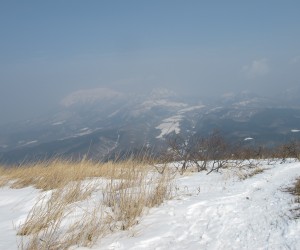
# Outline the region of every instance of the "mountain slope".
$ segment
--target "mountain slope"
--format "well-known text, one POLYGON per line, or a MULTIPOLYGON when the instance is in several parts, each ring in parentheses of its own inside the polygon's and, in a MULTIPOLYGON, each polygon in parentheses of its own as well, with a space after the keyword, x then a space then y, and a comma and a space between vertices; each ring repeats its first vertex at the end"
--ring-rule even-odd
POLYGON ((228 94, 213 102, 204 103, 195 98, 181 97, 166 89, 157 89, 146 95, 126 94, 107 89, 95 89, 78 91, 69 95, 63 99, 61 109, 54 113, 38 119, 15 124, 0 128, 0 162, 10 164, 33 160, 58 156, 70 158, 79 158, 87 154, 90 158, 106 160, 116 155, 139 151, 141 149, 151 149, 154 153, 158 153, 167 146, 168 137, 179 135, 187 139, 195 135, 205 136, 215 129, 219 129, 226 139, 232 142, 239 143, 243 142, 245 138, 253 138, 252 143, 271 147, 279 143, 283 143, 293 139, 300 139, 300 124, 300 106, 280 106, 277 100, 260 97, 247 92, 239 94, 228 94))

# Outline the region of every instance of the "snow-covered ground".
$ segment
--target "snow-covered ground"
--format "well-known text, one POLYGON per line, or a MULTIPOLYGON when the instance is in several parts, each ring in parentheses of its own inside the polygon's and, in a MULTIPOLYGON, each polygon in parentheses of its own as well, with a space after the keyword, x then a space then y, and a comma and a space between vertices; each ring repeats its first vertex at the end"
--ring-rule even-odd
POLYGON ((163 121, 160 125, 156 127, 156 129, 160 129, 161 131, 160 135, 155 138, 161 138, 166 135, 172 132, 175 132, 177 135, 180 131, 180 121, 182 120, 182 116, 180 115, 176 115, 163 120, 163 121))
MULTIPOLYGON (((92 249, 235 249, 300 249, 300 220, 293 219, 291 209, 294 197, 282 189, 294 183, 295 177, 300 176, 300 162, 277 164, 275 166, 265 165, 263 172, 243 180, 238 179, 232 170, 221 173, 195 173, 184 176, 179 176, 176 180, 176 193, 174 199, 166 202, 159 207, 151 209, 148 214, 143 217, 138 225, 128 231, 117 232, 100 240, 92 249)), ((0 249, 17 249, 16 233, 15 226, 23 220, 40 192, 32 188, 27 188, 16 190, 5 187, 0 189, 0 249)), ((71 249, 89 249, 84 247, 71 249)))
POLYGON ((18 249, 17 237, 16 234, 17 226, 20 225, 20 222, 25 220, 26 216, 35 202, 37 197, 40 193, 39 191, 31 187, 20 189, 11 189, 7 187, 2 187, 0 190, 0 249, 2 250, 18 249))

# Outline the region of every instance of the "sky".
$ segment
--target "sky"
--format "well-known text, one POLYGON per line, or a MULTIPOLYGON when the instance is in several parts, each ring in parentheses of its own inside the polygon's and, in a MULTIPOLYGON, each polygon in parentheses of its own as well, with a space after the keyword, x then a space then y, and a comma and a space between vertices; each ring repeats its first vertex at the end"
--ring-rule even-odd
POLYGON ((67 95, 77 90, 104 87, 125 92, 145 92, 157 87, 169 88, 179 93, 195 95, 201 97, 217 96, 226 93, 247 90, 262 94, 274 95, 287 89, 299 86, 300 72, 300 0, 254 0, 250 1, 196 0, 154 0, 150 1, 142 0, 88 0, 54 0, 50 1, 30 0, 1 0, 0 5, 0 123, 20 120, 47 113, 67 95))

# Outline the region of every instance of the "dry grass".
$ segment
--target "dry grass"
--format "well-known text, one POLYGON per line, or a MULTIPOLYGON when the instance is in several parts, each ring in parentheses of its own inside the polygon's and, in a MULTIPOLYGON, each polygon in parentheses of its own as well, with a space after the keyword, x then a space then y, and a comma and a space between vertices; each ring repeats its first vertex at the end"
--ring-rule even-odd
POLYGON ((49 227, 51 224, 60 222, 61 218, 65 216, 68 205, 78 201, 81 201, 86 199, 97 189, 97 185, 90 185, 83 187, 82 182, 73 182, 62 188, 55 190, 50 193, 42 194, 38 199, 29 213, 24 223, 19 227, 17 235, 28 235, 37 233, 44 229, 49 227))
POLYGON ((292 194, 296 196, 295 201, 295 202, 300 203, 300 178, 297 178, 295 183, 293 187, 288 190, 292 193, 292 194))
POLYGON ((295 186, 295 194, 299 196, 300 196, 300 178, 298 178, 296 183, 295 186))
POLYGON ((33 186, 44 191, 32 208, 25 220, 16 230, 20 240, 19 249, 68 249, 71 245, 86 246, 91 246, 101 237, 118 230, 126 230, 137 224, 139 219, 149 208, 159 205, 165 200, 172 197, 172 174, 167 170, 160 174, 146 162, 139 162, 132 160, 117 163, 113 162, 101 164, 88 161, 75 162, 55 160, 50 162, 40 163, 30 166, 7 169, 0 168, 0 179, 3 185, 9 185, 13 188, 20 188, 28 186, 33 186))
POLYGON ((295 219, 300 219, 300 177, 298 177, 293 185, 289 187, 283 189, 283 191, 289 192, 290 193, 295 196, 294 203, 291 204, 291 210, 295 219))
POLYGON ((246 171, 241 169, 237 172, 237 176, 242 180, 244 180, 252 177, 263 172, 264 172, 265 169, 261 168, 263 167, 255 166, 257 167, 247 169, 246 171))
POLYGON ((19 247, 20 249, 35 250, 46 250, 50 249, 54 250, 63 249, 68 249, 71 245, 84 246, 91 246, 101 237, 107 235, 110 231, 109 226, 111 222, 109 218, 105 218, 103 213, 104 209, 100 203, 95 203, 84 209, 82 209, 82 214, 75 220, 68 223, 64 226, 64 222, 66 224, 66 218, 71 212, 71 207, 67 208, 64 206, 60 207, 64 210, 64 215, 59 217, 50 224, 49 226, 38 232, 30 234, 29 236, 22 238, 19 247))
POLYGON ((154 172, 149 171, 149 169, 145 169, 141 171, 133 166, 130 171, 133 177, 119 181, 112 178, 103 191, 103 200, 105 205, 111 209, 113 219, 117 223, 113 226, 118 229, 125 230, 138 223, 138 217, 144 212, 145 208, 148 208, 159 205, 166 199, 170 199, 172 195, 172 176, 170 172, 166 171, 160 175, 154 172))
POLYGON ((225 179, 229 179, 233 177, 237 177, 241 180, 245 180, 263 172, 268 169, 255 160, 230 160, 229 162, 228 160, 226 167, 229 171, 225 171, 224 174, 225 179))
POLYGON ((95 177, 99 177, 119 179, 124 179, 132 177, 127 175, 128 173, 127 168, 131 168, 132 164, 137 165, 135 164, 145 167, 146 163, 137 162, 129 159, 129 160, 121 162, 96 163, 91 161, 84 160, 80 162, 69 161, 65 160, 55 160, 44 162, 39 162, 32 165, 27 165, 19 167, 6 168, 0 167, 0 187, 4 185, 9 185, 13 188, 21 188, 29 186, 33 186, 39 189, 46 190, 50 190, 63 187, 73 181, 80 181, 95 177))

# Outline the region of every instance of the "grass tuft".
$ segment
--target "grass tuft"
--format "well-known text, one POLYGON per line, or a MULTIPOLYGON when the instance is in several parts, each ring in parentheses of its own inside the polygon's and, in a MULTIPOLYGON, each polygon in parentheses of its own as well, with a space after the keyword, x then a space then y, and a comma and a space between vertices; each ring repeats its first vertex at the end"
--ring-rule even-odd
POLYGON ((9 169, 0 168, 0 175, 1 185, 7 185, 13 188, 20 188, 31 186, 41 189, 42 193, 28 214, 26 220, 16 229, 20 240, 19 249, 67 249, 73 245, 82 246, 91 246, 100 238, 110 233, 120 230, 127 230, 138 223, 141 216, 147 212, 149 208, 160 205, 163 201, 172 197, 172 181, 174 176, 167 169, 161 175, 148 163, 130 159, 122 162, 96 163, 84 160, 80 162, 57 160, 9 169))

